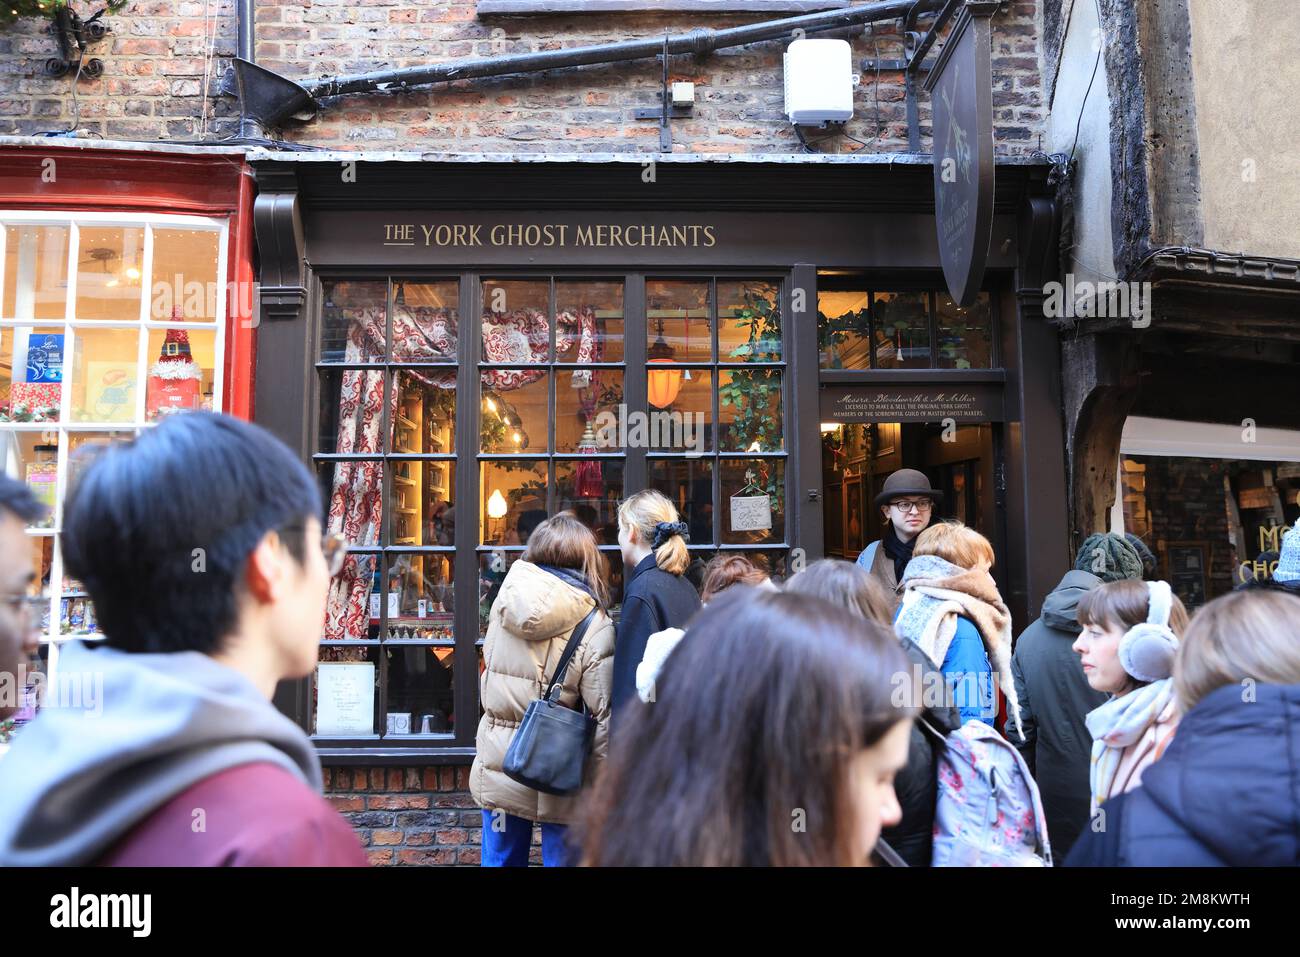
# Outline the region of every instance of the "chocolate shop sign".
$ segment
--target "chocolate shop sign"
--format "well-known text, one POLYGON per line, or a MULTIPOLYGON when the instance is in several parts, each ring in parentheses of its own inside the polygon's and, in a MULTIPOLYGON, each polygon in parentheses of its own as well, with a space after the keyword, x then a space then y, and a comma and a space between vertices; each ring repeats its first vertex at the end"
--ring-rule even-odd
POLYGON ((925 422, 938 423, 948 419, 961 423, 1003 421, 1002 387, 982 383, 952 387, 938 386, 871 386, 823 387, 820 394, 820 416, 822 421, 848 423, 893 422, 925 422))

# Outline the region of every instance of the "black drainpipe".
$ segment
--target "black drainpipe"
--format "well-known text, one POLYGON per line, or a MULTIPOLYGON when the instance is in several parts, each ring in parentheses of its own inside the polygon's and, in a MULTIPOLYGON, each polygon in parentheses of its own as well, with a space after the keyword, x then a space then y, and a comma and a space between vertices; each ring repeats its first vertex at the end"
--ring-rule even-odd
POLYGON ((255 63, 254 36, 255 27, 254 12, 254 0, 237 0, 238 57, 251 63, 255 63))

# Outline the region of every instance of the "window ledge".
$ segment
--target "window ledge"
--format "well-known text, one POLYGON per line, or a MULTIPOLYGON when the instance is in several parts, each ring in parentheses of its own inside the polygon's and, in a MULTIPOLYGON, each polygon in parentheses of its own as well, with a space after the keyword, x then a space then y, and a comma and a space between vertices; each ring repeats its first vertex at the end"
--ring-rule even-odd
POLYGON ((425 748, 378 748, 324 747, 318 745, 316 750, 323 767, 373 767, 447 765, 455 766, 472 764, 476 749, 459 747, 425 748))
POLYGON ((477 13, 479 17, 502 15, 539 15, 561 13, 628 13, 665 12, 718 13, 751 12, 776 13, 805 13, 849 7, 852 0, 478 0, 477 13))

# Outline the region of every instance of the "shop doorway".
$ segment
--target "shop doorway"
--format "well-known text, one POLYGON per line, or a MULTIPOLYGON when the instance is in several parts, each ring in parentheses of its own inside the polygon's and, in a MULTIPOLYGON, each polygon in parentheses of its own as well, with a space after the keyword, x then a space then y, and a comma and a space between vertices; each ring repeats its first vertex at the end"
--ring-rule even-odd
POLYGON ((932 487, 944 492, 944 502, 934 514, 934 519, 955 518, 986 535, 999 551, 1002 537, 995 495, 995 431, 992 423, 973 423, 964 425, 908 422, 824 423, 821 432, 825 556, 855 560, 864 547, 884 535, 884 520, 874 502, 889 475, 901 468, 916 468, 926 475, 932 487))

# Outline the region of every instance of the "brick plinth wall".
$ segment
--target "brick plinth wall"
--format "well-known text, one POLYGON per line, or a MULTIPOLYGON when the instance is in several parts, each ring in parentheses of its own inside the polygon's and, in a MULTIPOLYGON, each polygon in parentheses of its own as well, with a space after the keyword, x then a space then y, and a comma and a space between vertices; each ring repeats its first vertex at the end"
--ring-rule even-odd
MULTIPOLYGON (((468 791, 468 766, 409 768, 361 768, 337 767, 324 769, 324 790, 327 800, 349 821, 365 847, 372 865, 477 866, 480 862, 481 812, 468 791)), ((532 852, 540 864, 540 844, 532 852)))

